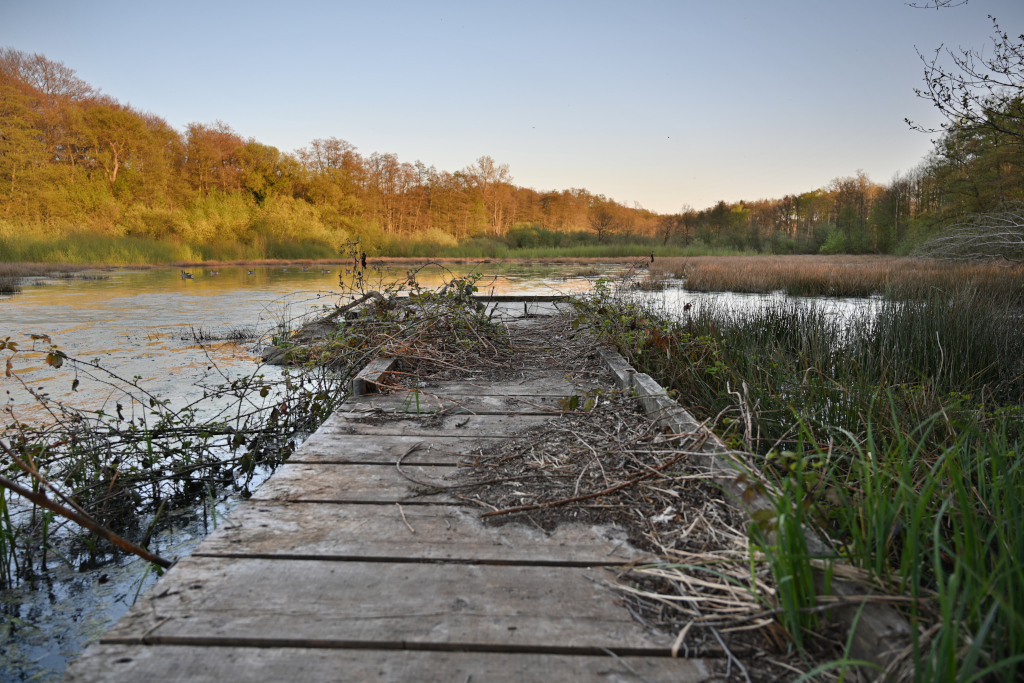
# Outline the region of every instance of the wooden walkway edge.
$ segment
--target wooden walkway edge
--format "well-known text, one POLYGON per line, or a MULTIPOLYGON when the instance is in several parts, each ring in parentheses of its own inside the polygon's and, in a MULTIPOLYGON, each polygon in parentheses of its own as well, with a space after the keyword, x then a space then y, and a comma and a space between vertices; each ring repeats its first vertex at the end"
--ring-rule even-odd
POLYGON ((445 488, 453 471, 489 445, 512 437, 517 431, 559 417, 558 400, 586 390, 558 376, 541 374, 524 380, 477 386, 467 382, 432 383, 416 397, 372 394, 374 375, 276 473, 189 556, 168 571, 101 640, 70 665, 65 681, 232 681, 236 680, 343 681, 534 681, 697 682, 711 677, 708 661, 671 658, 672 635, 651 632, 635 620, 608 586, 618 567, 644 557, 628 543, 624 529, 574 524, 546 533, 526 525, 484 526, 475 502, 445 488), (424 415, 443 409, 443 413, 425 422, 424 415))
MULTIPOLYGON (((760 476, 757 467, 747 460, 746 454, 731 450, 714 434, 705 428, 649 375, 636 372, 619 353, 609 349, 600 349, 599 353, 613 374, 617 390, 635 392, 649 418, 659 421, 662 427, 673 433, 686 433, 702 430, 708 434, 700 455, 691 462, 712 475, 712 479, 736 507, 745 510, 749 515, 759 510, 773 510, 772 501, 762 493, 752 496, 746 484, 741 483, 740 476, 743 472, 748 478, 760 476)), ((867 602, 862 605, 849 605, 832 610, 832 616, 842 622, 848 634, 852 629, 850 656, 855 659, 872 663, 883 671, 896 664, 912 641, 912 628, 908 621, 890 605, 878 602, 867 602)), ((859 583, 832 578, 829 592, 840 599, 874 593, 871 588, 859 583)), ((810 529, 805 529, 807 548, 812 553, 820 553, 825 549, 821 541, 810 529)), ((865 668, 864 672, 871 681, 878 677, 878 671, 865 668)), ((824 594, 824 573, 815 579, 824 594)), ((897 680, 887 674, 885 680, 897 680)))

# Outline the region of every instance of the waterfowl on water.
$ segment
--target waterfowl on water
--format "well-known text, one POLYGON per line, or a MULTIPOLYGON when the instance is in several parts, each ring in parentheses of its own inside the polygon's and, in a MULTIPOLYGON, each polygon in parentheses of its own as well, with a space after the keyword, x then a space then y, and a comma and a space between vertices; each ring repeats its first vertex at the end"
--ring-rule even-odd
POLYGON ((213 270, 212 269, 209 273, 210 276, 216 276, 220 274, 219 271, 213 270))
POLYGON ((193 274, 185 271, 181 269, 181 278, 184 279, 193 279, 193 274))
POLYGON ((252 270, 248 270, 246 271, 248 275, 255 275, 256 273, 256 271, 252 270))
POLYGON ((303 266, 302 268, 302 272, 307 272, 309 271, 309 267, 307 266, 303 266))
POLYGON ((331 273, 331 270, 329 269, 321 269, 321 273, 323 274, 327 274, 331 273))

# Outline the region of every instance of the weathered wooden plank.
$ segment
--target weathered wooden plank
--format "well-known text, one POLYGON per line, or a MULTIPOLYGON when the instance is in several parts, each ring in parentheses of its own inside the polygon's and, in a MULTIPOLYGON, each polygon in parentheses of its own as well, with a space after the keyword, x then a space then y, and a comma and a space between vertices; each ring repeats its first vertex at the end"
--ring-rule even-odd
POLYGON ((485 293, 473 295, 474 300, 484 303, 523 303, 556 302, 568 304, 568 297, 565 295, 524 295, 520 294, 496 295, 492 295, 485 293))
POLYGON ((226 647, 97 645, 90 648, 72 664, 64 680, 68 683, 88 683, 99 681, 114 683, 224 683, 228 681, 287 681, 295 683, 386 681, 394 683, 420 683, 424 681, 449 681, 455 683, 534 683, 539 680, 578 683, 601 681, 605 683, 695 683, 709 679, 712 672, 703 660, 627 657, 617 660, 611 657, 395 650, 334 650, 303 648, 273 649, 226 647))
POLYGON ((504 437, 439 436, 429 432, 415 435, 343 435, 318 433, 308 439, 289 459, 288 463, 368 463, 393 465, 404 455, 402 462, 410 464, 436 464, 455 465, 472 461, 480 452, 506 440, 504 437))
POLYGON ((616 388, 622 391, 628 391, 632 385, 632 375, 636 372, 620 354, 613 349, 606 347, 599 347, 597 350, 598 354, 605 363, 612 376, 616 388))
POLYGON ((509 302, 493 304, 496 309, 495 315, 502 317, 511 317, 516 319, 514 325, 519 326, 529 326, 538 324, 538 319, 522 319, 523 315, 538 316, 547 316, 555 314, 570 307, 569 303, 551 302, 509 302))
MULTIPOLYGON (((419 384, 421 390, 442 395, 507 396, 542 396, 565 397, 601 387, 603 383, 587 379, 568 381, 560 373, 545 377, 533 377, 519 381, 491 382, 484 380, 469 380, 454 382, 428 382, 419 384)), ((604 383, 610 386, 610 382, 604 383)))
POLYGON ((561 398, 552 396, 484 396, 440 394, 431 390, 417 392, 401 392, 388 395, 370 394, 347 399, 339 409, 346 411, 361 408, 372 408, 394 413, 428 414, 445 410, 458 414, 466 413, 501 414, 544 414, 557 415, 561 413, 558 403, 561 398))
POLYGON ((458 468, 446 466, 403 465, 401 470, 421 484, 414 483, 401 474, 395 466, 371 465, 326 465, 295 463, 286 463, 255 492, 253 500, 296 500, 350 502, 438 502, 450 499, 440 489, 453 483, 443 478, 458 468))
POLYGON ((445 506, 405 506, 349 505, 247 501, 234 510, 228 520, 202 542, 195 552, 196 556, 228 555, 301 556, 343 559, 369 558, 424 559, 460 562, 472 561, 488 563, 557 563, 596 565, 630 561, 646 556, 630 545, 624 528, 565 524, 548 534, 529 524, 485 525, 478 517, 480 510, 445 506))
POLYGON ((598 654, 606 647, 621 654, 667 654, 671 639, 645 630, 617 601, 613 593, 602 581, 614 578, 614 572, 604 569, 460 564, 348 562, 191 557, 181 561, 104 636, 101 642, 112 644, 189 644, 300 647, 315 645, 324 647, 425 646, 447 649, 494 649, 559 654, 598 654))
POLYGON ((372 361, 352 379, 351 386, 352 395, 356 396, 360 396, 376 392, 379 384, 387 373, 392 370, 399 360, 395 357, 389 358, 379 358, 372 361))
POLYGON ((429 432, 438 436, 509 436, 558 418, 558 415, 490 415, 398 416, 386 416, 381 412, 370 410, 344 410, 338 409, 317 431, 316 436, 348 434, 379 435, 417 435, 429 432))

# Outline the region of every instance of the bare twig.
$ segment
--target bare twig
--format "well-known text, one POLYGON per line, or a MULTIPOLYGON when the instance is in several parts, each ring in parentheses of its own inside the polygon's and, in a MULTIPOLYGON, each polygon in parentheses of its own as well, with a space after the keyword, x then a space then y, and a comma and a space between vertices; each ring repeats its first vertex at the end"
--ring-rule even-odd
POLYGON ((0 475, 0 485, 37 504, 76 523, 117 546, 163 568, 168 568, 172 566, 173 562, 160 557, 130 542, 96 522, 90 517, 82 515, 51 500, 43 493, 36 493, 0 475))

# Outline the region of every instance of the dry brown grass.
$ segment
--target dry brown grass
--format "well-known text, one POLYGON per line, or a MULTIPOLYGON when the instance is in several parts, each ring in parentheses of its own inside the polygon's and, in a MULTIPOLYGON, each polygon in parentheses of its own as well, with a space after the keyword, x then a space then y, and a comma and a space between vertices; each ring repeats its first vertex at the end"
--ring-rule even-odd
POLYGON ((65 274, 84 270, 91 267, 81 265, 62 263, 32 263, 10 262, 0 262, 0 277, 9 277, 20 278, 38 276, 51 276, 55 274, 65 274))
POLYGON ((25 278, 30 277, 70 277, 72 273, 88 268, 88 266, 60 263, 38 263, 0 262, 0 294, 14 294, 20 292, 25 278))
MULTIPOLYGON (((532 258, 509 258, 505 259, 484 257, 406 257, 368 256, 369 261, 403 265, 417 265, 430 263, 451 264, 484 264, 501 262, 510 263, 549 265, 576 265, 587 266, 607 264, 629 264, 637 261, 637 257, 554 257, 532 258)), ((176 261, 168 264, 172 267, 243 266, 332 265, 353 263, 351 258, 334 258, 330 259, 244 259, 220 261, 213 260, 201 261, 176 261)))
POLYGON ((864 297, 883 293, 898 288, 910 294, 931 288, 970 285, 995 294, 1015 294, 1016 298, 1024 295, 1024 268, 1011 268, 988 264, 961 264, 941 261, 887 256, 750 256, 718 257, 696 257, 660 258, 651 266, 650 279, 685 278, 687 289, 693 291, 725 291, 759 293, 783 290, 792 295, 815 296, 843 296, 864 297))

